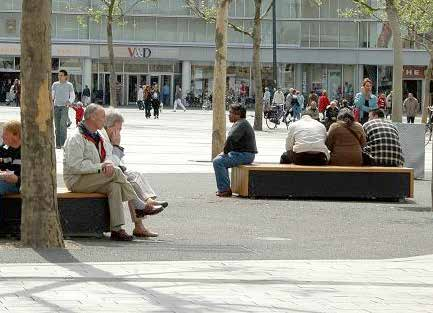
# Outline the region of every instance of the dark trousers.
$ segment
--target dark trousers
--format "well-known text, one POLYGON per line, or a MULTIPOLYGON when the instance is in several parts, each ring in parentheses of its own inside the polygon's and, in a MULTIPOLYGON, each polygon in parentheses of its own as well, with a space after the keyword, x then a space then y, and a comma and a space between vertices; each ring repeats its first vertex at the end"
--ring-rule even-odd
POLYGON ((407 117, 407 123, 414 123, 415 119, 415 118, 413 115, 412 117, 408 116, 407 117))
POLYGON ((154 117, 157 118, 159 118, 159 110, 160 106, 158 102, 158 104, 153 103, 155 104, 152 104, 153 109, 154 113, 154 117))
POLYGON ((145 102, 145 116, 146 118, 150 118, 151 116, 151 111, 152 107, 150 103, 149 102, 145 102))
POLYGON ((285 164, 308 165, 318 165, 316 166, 326 165, 328 162, 327 158, 325 154, 320 152, 318 153, 310 153, 306 152, 300 153, 295 153, 292 151, 287 151, 282 154, 280 160, 280 164, 285 164))

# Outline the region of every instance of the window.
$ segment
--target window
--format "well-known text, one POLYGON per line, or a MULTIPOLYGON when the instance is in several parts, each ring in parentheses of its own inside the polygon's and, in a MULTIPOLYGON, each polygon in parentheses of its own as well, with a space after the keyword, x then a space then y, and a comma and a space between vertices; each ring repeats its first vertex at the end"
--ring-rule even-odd
POLYGON ((189 41, 196 42, 205 42, 206 40, 206 32, 204 31, 206 28, 206 23, 200 19, 196 18, 189 20, 189 41))
POLYGON ((339 44, 341 48, 356 48, 357 46, 357 23, 351 22, 342 22, 339 24, 340 32, 339 36, 340 42, 340 44, 339 44))
POLYGON ((315 1, 313 0, 302 0, 302 9, 301 7, 302 13, 302 17, 309 18, 318 18, 319 16, 319 7, 315 1))
POLYGON ((19 37, 20 35, 20 21, 21 17, 19 13, 0 13, 0 37, 19 37))
POLYGON ((56 17, 56 38, 65 39, 78 39, 78 32, 79 34, 78 27, 78 20, 76 16, 75 15, 71 15, 57 14, 56 17))
POLYGON ((320 46, 323 47, 338 47, 338 23, 336 22, 322 22, 320 25, 320 46))
POLYGON ((156 18, 152 17, 145 17, 141 16, 143 17, 135 17, 136 27, 135 40, 138 41, 155 41, 156 39, 156 18))
POLYGON ((292 45, 299 46, 300 44, 300 29, 301 27, 299 22, 283 21, 278 21, 277 24, 277 40, 278 44, 292 45))
POLYGON ((168 41, 173 42, 177 41, 178 36, 177 33, 177 19, 175 18, 158 18, 157 21, 157 37, 158 41, 168 41))

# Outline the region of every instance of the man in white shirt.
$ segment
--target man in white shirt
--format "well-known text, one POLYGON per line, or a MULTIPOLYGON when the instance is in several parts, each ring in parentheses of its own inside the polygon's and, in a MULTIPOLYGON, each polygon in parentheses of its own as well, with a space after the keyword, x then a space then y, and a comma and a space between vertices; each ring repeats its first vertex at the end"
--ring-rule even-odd
POLYGON ((278 89, 275 93, 273 98, 273 102, 271 102, 275 105, 284 105, 284 103, 285 99, 284 94, 281 89, 282 88, 278 88, 278 89))
POLYGON ((59 149, 63 146, 66 140, 67 134, 68 113, 69 107, 75 100, 75 92, 72 83, 68 82, 68 74, 66 70, 60 70, 58 75, 59 81, 53 83, 52 88, 52 99, 54 107, 54 114, 56 142, 56 148, 59 149))
POLYGON ((325 143, 327 134, 325 126, 321 123, 313 119, 309 112, 307 110, 300 120, 290 124, 286 141, 286 152, 281 156, 280 163, 283 164, 289 164, 293 163, 299 165, 326 165, 330 157, 330 154, 325 143))

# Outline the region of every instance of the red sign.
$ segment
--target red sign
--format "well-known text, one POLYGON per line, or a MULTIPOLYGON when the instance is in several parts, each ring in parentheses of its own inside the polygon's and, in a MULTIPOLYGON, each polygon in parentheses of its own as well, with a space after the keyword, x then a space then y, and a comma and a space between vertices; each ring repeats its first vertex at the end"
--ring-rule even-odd
POLYGON ((416 79, 416 78, 420 79, 424 79, 424 72, 426 68, 425 66, 404 66, 403 69, 403 78, 407 78, 416 79))
POLYGON ((135 48, 128 47, 128 51, 131 58, 149 58, 151 55, 151 50, 148 48, 141 48, 133 47, 135 48))

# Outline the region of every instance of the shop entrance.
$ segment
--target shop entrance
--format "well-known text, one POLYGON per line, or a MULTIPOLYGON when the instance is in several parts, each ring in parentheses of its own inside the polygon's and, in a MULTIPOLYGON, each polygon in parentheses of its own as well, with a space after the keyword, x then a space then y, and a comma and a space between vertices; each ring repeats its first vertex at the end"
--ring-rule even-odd
POLYGON ((173 95, 173 90, 172 86, 173 82, 173 74, 125 74, 127 84, 126 89, 127 94, 126 97, 128 105, 135 105, 137 100, 138 86, 148 85, 152 86, 157 84, 161 95, 161 101, 163 101, 165 105, 169 105, 171 103, 173 95))

